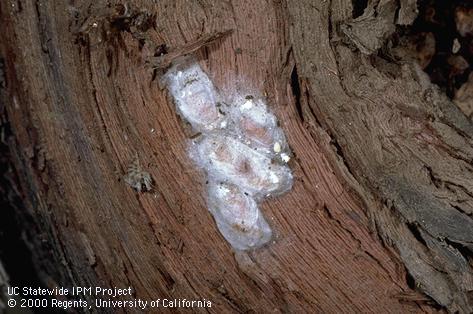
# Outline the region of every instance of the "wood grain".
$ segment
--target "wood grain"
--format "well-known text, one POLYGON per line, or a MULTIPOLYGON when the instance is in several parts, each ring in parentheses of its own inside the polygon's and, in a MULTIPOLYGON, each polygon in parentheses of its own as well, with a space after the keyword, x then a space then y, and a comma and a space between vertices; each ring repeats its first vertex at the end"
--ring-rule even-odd
MULTIPOLYGON (((36 259, 50 285, 131 286, 139 299, 168 298, 209 299, 214 305, 206 311, 215 313, 240 312, 400 313, 437 311, 425 303, 425 297, 407 286, 405 263, 411 271, 416 269, 409 254, 435 264, 427 248, 414 239, 405 222, 420 221, 419 214, 403 197, 417 182, 428 185, 425 167, 420 166, 422 159, 445 182, 458 182, 451 187, 470 202, 471 174, 466 160, 472 155, 468 126, 455 126, 439 119, 427 122, 426 118, 437 114, 410 105, 418 103, 428 106, 417 86, 407 85, 370 66, 369 59, 343 45, 334 45, 336 24, 350 17, 351 1, 307 1, 136 1, 126 4, 135 17, 118 25, 102 3, 89 1, 55 2, 32 1, 2 2, 0 6, 1 25, 4 33, 1 54, 5 58, 9 117, 15 136, 10 139, 27 211, 22 214, 31 217, 27 237, 38 253, 36 259), (290 164, 297 180, 289 194, 265 202, 262 209, 276 234, 272 245, 250 253, 234 253, 219 233, 205 204, 203 175, 194 168, 186 153, 186 141, 191 134, 176 113, 172 100, 158 85, 159 79, 145 61, 154 56, 156 46, 165 45, 171 49, 231 28, 234 32, 196 52, 201 64, 222 92, 231 92, 236 86, 262 91, 280 121, 295 155, 290 164), (153 178, 155 189, 152 193, 136 193, 121 179, 136 155, 153 178), (143 31, 136 19, 147 14, 155 17, 155 23, 143 31), (450 135, 432 134, 432 126, 450 135), (414 145, 423 147, 421 155, 414 151, 414 145), (383 241, 369 231, 377 229, 383 241), (448 169, 440 167, 448 162, 454 166, 448 169), (414 165, 402 160, 420 160, 414 165), (418 181, 401 181, 404 176, 418 181), (427 144, 436 141, 435 149, 427 144), (373 72, 364 73, 365 66, 373 72)), ((459 243, 472 243, 466 229, 456 233, 445 234, 459 243)), ((422 225, 433 247, 437 244, 433 225, 422 225)), ((444 306, 466 307, 461 299, 446 298, 444 306)), ((432 273, 412 274, 419 281, 432 273)), ((434 293, 429 294, 441 304, 443 296, 434 293)), ((458 290, 449 280, 452 293, 458 290)))

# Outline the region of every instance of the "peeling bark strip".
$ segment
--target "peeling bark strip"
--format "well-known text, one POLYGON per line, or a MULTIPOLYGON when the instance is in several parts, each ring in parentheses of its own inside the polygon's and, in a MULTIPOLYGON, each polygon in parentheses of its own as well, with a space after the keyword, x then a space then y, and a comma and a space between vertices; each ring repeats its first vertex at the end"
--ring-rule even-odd
POLYGON ((207 34, 200 38, 184 45, 176 48, 169 52, 161 56, 155 57, 150 58, 149 63, 154 67, 160 69, 165 69, 169 67, 173 61, 180 57, 187 56, 200 49, 213 43, 218 40, 223 38, 227 36, 233 32, 233 30, 228 30, 220 32, 216 32, 212 34, 207 34))
POLYGON ((473 278, 471 262, 473 249, 473 227, 471 200, 473 189, 473 155, 472 126, 450 101, 431 84, 416 64, 399 65, 388 64, 398 68, 400 75, 394 78, 387 73, 387 65, 385 60, 370 61, 364 54, 371 54, 383 45, 384 41, 394 30, 397 5, 395 1, 370 2, 362 16, 347 24, 349 7, 337 7, 332 3, 319 6, 316 10, 302 1, 290 9, 295 23, 293 31, 293 48, 299 73, 309 80, 311 95, 319 101, 308 105, 317 108, 317 117, 343 145, 343 156, 367 197, 383 202, 376 206, 367 204, 369 213, 374 219, 378 231, 386 243, 392 243, 400 253, 403 261, 420 288, 448 310, 466 313, 473 311, 473 278), (352 51, 338 41, 317 50, 309 50, 313 43, 309 37, 330 41, 337 35, 316 27, 330 22, 333 30, 340 26, 345 35, 349 37, 359 50, 352 51), (337 77, 325 71, 312 71, 311 65, 317 62, 337 69, 337 77), (304 18, 313 13, 317 22, 313 24, 304 23, 304 18), (374 33, 365 30, 370 28, 374 33))
POLYGON ((352 1, 186 1, 176 0, 120 2, 98 1, 0 1, 1 54, 4 59, 8 118, 15 136, 11 151, 21 181, 18 189, 33 220, 22 220, 46 285, 73 286, 132 286, 137 298, 204 298, 213 302, 209 312, 378 312, 403 313, 436 311, 426 301, 420 290, 449 311, 471 312, 471 284, 473 185, 473 126, 427 79, 421 70, 413 64, 396 65, 375 53, 397 24, 410 24, 414 1, 369 1, 365 13, 354 19, 352 1), (294 185, 290 193, 262 204, 262 210, 277 232, 274 244, 251 253, 230 255, 231 248, 213 226, 203 196, 204 187, 195 183, 197 174, 187 162, 186 135, 172 105, 144 62, 171 49, 230 29, 235 31, 196 52, 201 67, 212 76, 217 89, 224 90, 237 80, 255 82, 279 119, 293 152, 294 185), (159 199, 148 193, 136 193, 121 181, 135 153, 152 178, 159 199), (356 30, 363 21, 373 28, 365 33, 356 30), (370 221, 382 239, 378 241, 370 233, 370 221), (406 278, 415 279, 410 288, 406 278))
MULTIPOLYGON (((384 44, 386 39, 394 33, 396 25, 400 25, 404 26, 413 24, 418 12, 416 0, 370 0, 364 10, 362 15, 356 18, 352 21, 346 20, 340 26, 343 34, 363 53, 369 55, 376 52, 384 44)), ((355 2, 360 0, 354 0, 355 2)))

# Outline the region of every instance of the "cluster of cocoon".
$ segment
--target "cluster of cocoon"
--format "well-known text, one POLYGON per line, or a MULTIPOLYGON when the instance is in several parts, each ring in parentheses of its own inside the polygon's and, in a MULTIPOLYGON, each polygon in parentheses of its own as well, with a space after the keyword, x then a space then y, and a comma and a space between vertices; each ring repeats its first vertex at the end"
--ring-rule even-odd
POLYGON ((212 82, 196 61, 190 57, 176 61, 164 75, 163 80, 174 99, 178 113, 201 135, 191 141, 189 152, 196 165, 205 171, 208 191, 207 200, 208 206, 222 235, 237 250, 245 250, 257 248, 271 240, 272 230, 258 207, 258 203, 267 197, 279 195, 291 189, 293 179, 291 171, 287 164, 290 158, 290 151, 284 133, 278 125, 276 117, 268 109, 263 98, 252 95, 235 94, 230 97, 225 98, 217 92, 212 82))

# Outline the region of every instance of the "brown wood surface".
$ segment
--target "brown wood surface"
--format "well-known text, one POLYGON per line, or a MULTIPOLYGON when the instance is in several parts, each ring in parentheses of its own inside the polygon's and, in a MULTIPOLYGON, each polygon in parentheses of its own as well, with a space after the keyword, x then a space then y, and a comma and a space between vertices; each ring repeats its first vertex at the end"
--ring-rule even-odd
POLYGON ((352 1, 137 1, 122 5, 109 1, 4 1, 0 2, 1 56, 5 59, 7 111, 14 137, 9 138, 28 217, 28 233, 43 280, 50 285, 133 287, 137 297, 150 300, 158 298, 208 299, 214 303, 208 312, 416 313, 438 311, 430 305, 435 302, 451 311, 467 312, 472 308, 471 293, 473 289, 471 268, 473 179, 473 126, 410 64, 398 65, 361 51, 357 36, 344 36, 342 24, 357 29, 351 18, 352 1), (191 134, 177 113, 167 92, 159 87, 159 76, 149 63, 165 45, 169 51, 227 29, 233 32, 196 52, 201 64, 222 92, 239 84, 260 90, 278 117, 295 155, 290 164, 296 177, 293 189, 286 195, 263 202, 262 209, 276 234, 272 244, 250 253, 234 253, 218 231, 205 205, 203 176, 193 166, 186 153, 186 141, 191 134), (138 194, 122 180, 135 155, 154 180, 154 191, 138 194), (407 271, 415 280, 417 292, 407 286, 407 271), (427 303, 422 291, 435 300, 427 303))

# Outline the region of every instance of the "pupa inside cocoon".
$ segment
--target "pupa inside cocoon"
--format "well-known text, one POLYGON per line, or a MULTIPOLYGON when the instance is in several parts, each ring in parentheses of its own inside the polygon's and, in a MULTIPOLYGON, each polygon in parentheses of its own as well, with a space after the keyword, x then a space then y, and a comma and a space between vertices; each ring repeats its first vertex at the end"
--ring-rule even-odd
POLYGON ((213 215, 221 233, 230 244, 235 248, 241 250, 245 250, 259 247, 270 240, 272 233, 268 224, 261 213, 255 200, 250 196, 241 191, 238 186, 221 182, 211 181, 208 186, 208 203, 209 209, 213 215))
POLYGON ((223 115, 221 114, 216 106, 218 95, 211 81, 196 62, 189 58, 185 58, 173 65, 165 74, 162 79, 173 96, 176 107, 180 115, 192 125, 195 130, 200 131, 209 131, 217 127, 219 122, 223 119, 223 115))

